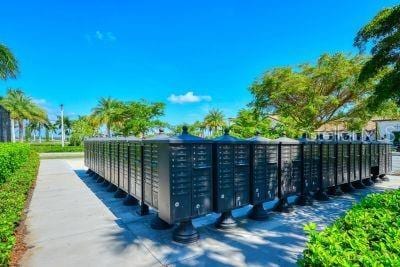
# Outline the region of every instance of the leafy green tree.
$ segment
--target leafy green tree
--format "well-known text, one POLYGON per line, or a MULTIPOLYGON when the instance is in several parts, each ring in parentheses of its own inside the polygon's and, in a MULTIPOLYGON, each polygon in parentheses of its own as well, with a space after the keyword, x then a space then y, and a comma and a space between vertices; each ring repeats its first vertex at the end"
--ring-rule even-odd
POLYGON ((121 126, 122 116, 122 112, 124 112, 124 106, 122 102, 118 100, 114 99, 110 97, 104 98, 103 96, 99 101, 96 107, 92 111, 92 115, 93 119, 97 121, 100 124, 104 124, 106 127, 107 136, 111 137, 111 132, 112 128, 117 126, 121 126))
POLYGON ((204 125, 209 131, 211 136, 216 135, 217 133, 222 131, 222 130, 226 125, 225 120, 225 116, 221 110, 217 109, 211 109, 205 117, 204 120, 204 125))
POLYGON ((33 102, 31 98, 25 95, 23 91, 19 89, 9 89, 6 96, 1 100, 0 104, 10 112, 11 118, 11 128, 12 132, 13 142, 15 142, 15 132, 14 121, 17 121, 19 129, 19 138, 22 143, 24 141, 25 125, 26 121, 33 121, 44 124, 48 121, 46 111, 33 102))
POLYGON ((70 145, 74 146, 78 146, 82 145, 84 138, 88 137, 92 137, 98 135, 98 125, 94 122, 92 118, 88 116, 83 116, 81 117, 80 117, 72 123, 71 131, 70 144, 70 145))
POLYGON ((183 126, 187 126, 188 128, 188 132, 191 134, 202 137, 205 137, 205 133, 206 127, 204 124, 205 123, 200 121, 196 121, 192 124, 184 123, 176 125, 168 125, 168 127, 172 135, 178 135, 182 133, 182 128, 183 126))
POLYGON ((155 102, 153 103, 142 100, 140 101, 134 101, 128 102, 123 104, 121 108, 119 123, 115 125, 116 131, 119 131, 125 136, 131 135, 143 137, 152 129, 159 127, 163 127, 167 125, 158 118, 164 114, 165 104, 160 102, 155 102))
MULTIPOLYGON (((65 116, 64 114, 63 119, 64 133, 66 137, 70 136, 71 134, 73 121, 69 116, 65 116)), ((61 134, 62 123, 61 122, 61 116, 57 116, 55 123, 56 128, 58 129, 60 134, 61 134)))
POLYGON ((367 43, 372 46, 371 52, 372 56, 363 67, 359 77, 360 81, 365 81, 371 78, 382 75, 379 82, 376 87, 374 96, 374 100, 368 107, 375 109, 384 101, 388 99, 393 99, 400 104, 400 25, 399 21, 400 15, 400 4, 391 8, 386 8, 381 11, 366 25, 358 32, 354 43, 361 51, 365 50, 367 43))
POLYGON ((243 138, 247 138, 252 137, 258 132, 265 137, 274 138, 278 137, 281 133, 279 126, 280 125, 276 123, 272 123, 271 119, 260 116, 255 110, 251 109, 241 109, 233 120, 230 132, 234 135, 243 138))
POLYGON ((368 82, 358 82, 358 77, 366 59, 360 56, 349 57, 341 53, 331 55, 325 54, 320 57, 315 65, 309 64, 303 64, 295 68, 288 67, 278 68, 268 71, 261 79, 257 81, 251 86, 250 90, 253 95, 253 99, 251 106, 264 117, 275 114, 279 116, 279 121, 285 125, 285 128, 291 130, 291 135, 298 135, 302 132, 306 132, 311 133, 324 124, 342 119, 351 116, 358 117, 356 111, 360 110, 359 107, 364 105, 373 91, 374 87, 374 80, 368 80, 368 82))
POLYGON ((18 63, 16 59, 12 53, 9 48, 2 44, 0 44, 0 78, 1 80, 5 80, 9 78, 15 78, 19 72, 18 67, 18 63))

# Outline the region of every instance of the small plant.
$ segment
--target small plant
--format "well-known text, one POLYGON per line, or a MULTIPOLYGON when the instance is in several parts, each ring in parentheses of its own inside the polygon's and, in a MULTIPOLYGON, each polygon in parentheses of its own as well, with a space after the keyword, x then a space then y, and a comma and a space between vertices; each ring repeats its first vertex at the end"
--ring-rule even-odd
POLYGON ((309 241, 301 259, 298 262, 300 266, 400 266, 400 190, 394 190, 385 193, 369 195, 351 209, 341 218, 321 232, 317 232, 317 226, 313 223, 307 224, 304 229, 309 237, 309 241))

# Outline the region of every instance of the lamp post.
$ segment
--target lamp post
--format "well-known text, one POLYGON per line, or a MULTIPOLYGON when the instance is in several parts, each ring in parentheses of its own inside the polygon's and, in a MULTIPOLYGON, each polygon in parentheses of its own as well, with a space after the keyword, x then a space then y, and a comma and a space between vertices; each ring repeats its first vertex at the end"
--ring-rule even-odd
POLYGON ((65 135, 64 128, 64 108, 63 104, 60 105, 61 113, 61 117, 60 115, 61 119, 61 142, 63 148, 64 146, 65 138, 64 133, 65 135))

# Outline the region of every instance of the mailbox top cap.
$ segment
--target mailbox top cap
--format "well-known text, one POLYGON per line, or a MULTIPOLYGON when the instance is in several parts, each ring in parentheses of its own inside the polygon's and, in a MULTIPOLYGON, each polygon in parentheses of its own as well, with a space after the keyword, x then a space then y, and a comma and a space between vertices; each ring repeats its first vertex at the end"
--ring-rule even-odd
POLYGON ((245 139, 251 142, 251 143, 260 144, 277 144, 277 142, 268 138, 263 137, 259 134, 261 133, 257 131, 255 136, 247 139, 245 139))
POLYGON ((226 128, 224 131, 224 134, 220 136, 213 139, 214 142, 217 143, 249 143, 247 140, 238 138, 230 135, 229 133, 229 129, 226 128))
POLYGON ((281 137, 277 139, 275 139, 275 141, 280 143, 283 144, 300 144, 300 141, 299 141, 295 139, 289 138, 285 136, 284 136, 282 137, 281 137))
POLYGON ((212 143, 212 141, 196 136, 190 134, 189 135, 187 126, 183 126, 182 129, 182 133, 176 136, 170 136, 163 134, 163 132, 161 129, 159 134, 153 137, 145 139, 144 142, 151 142, 172 143, 212 143))

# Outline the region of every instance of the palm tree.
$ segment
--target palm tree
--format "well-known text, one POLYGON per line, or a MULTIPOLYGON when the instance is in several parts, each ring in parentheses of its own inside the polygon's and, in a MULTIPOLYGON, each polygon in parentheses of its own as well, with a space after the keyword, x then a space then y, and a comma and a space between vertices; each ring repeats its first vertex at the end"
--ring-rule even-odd
POLYGON ((121 120, 122 108, 123 104, 119 101, 110 97, 106 98, 102 97, 99 101, 97 105, 92 111, 92 118, 100 124, 104 124, 106 126, 107 136, 110 137, 111 135, 111 129, 121 120))
POLYGON ((46 111, 33 102, 31 98, 25 95, 23 91, 19 89, 9 89, 6 96, 1 100, 0 104, 6 109, 10 112, 11 119, 12 141, 15 142, 15 126, 14 128, 15 120, 18 124, 19 132, 19 138, 22 143, 24 139, 25 125, 25 121, 34 121, 42 124, 48 121, 46 111))
MULTIPOLYGON (((64 115, 63 118, 64 133, 67 138, 71 133, 71 130, 73 122, 73 120, 69 117, 64 115)), ((56 127, 60 130, 60 135, 61 133, 61 124, 62 126, 61 120, 61 116, 57 116, 57 119, 55 123, 56 127)))
POLYGON ((5 80, 9 78, 14 78, 17 76, 18 72, 18 63, 16 59, 13 55, 11 51, 5 45, 1 44, 0 45, 0 78, 1 80, 5 80))
POLYGON ((225 117, 222 111, 218 109, 211 109, 204 119, 204 125, 209 129, 210 133, 210 135, 212 135, 218 132, 218 130, 223 128, 225 125, 225 117))
MULTIPOLYGON (((50 135, 50 140, 53 141, 54 141, 54 135, 56 132, 58 128, 56 124, 57 123, 51 123, 50 121, 44 125, 44 126, 46 130, 46 134, 47 132, 46 136, 50 135)), ((48 138, 47 136, 46 138, 48 138)))

